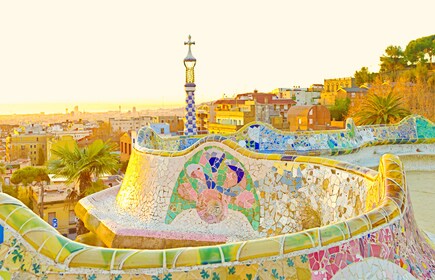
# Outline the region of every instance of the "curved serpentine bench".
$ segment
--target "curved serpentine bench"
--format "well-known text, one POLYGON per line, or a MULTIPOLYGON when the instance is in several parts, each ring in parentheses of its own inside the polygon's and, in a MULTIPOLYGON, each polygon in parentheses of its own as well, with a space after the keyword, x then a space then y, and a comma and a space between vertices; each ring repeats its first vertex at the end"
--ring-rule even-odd
MULTIPOLYGON (((140 246, 147 242, 153 246, 174 247, 199 239, 209 246, 171 248, 167 249, 123 249, 94 247, 72 241, 62 236, 19 201, 0 192, 0 276, 4 278, 79 279, 135 279, 139 274, 142 279, 321 279, 363 277, 378 279, 430 279, 435 277, 435 247, 415 223, 403 167, 397 156, 387 154, 381 157, 378 173, 373 170, 334 160, 309 156, 259 153, 239 145, 244 143, 259 149, 251 140, 214 136, 195 141, 182 150, 178 147, 169 148, 165 142, 151 136, 154 140, 139 143, 134 151, 122 186, 118 189, 112 188, 85 198, 78 204, 76 211, 86 225, 108 245, 124 245, 139 239, 140 246), (225 225, 235 231, 215 231, 228 220, 233 222, 225 225), (151 225, 144 233, 133 226, 141 224, 151 225), (130 228, 116 226, 125 221, 130 228), (203 227, 201 232, 196 232, 194 226, 203 227), (112 212, 121 216, 111 216, 112 212)), ((433 124, 426 121, 425 129, 408 141, 434 143, 433 124)), ((176 145, 190 139, 181 137, 176 145)), ((417 116, 407 119, 417 121, 417 116)), ((394 143, 390 138, 384 142, 394 143)))

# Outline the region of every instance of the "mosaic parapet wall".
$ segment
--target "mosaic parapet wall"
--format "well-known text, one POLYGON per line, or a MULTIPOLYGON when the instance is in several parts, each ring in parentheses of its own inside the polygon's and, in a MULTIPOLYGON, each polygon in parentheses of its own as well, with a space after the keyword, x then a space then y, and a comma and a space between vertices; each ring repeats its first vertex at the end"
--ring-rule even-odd
POLYGON ((83 219, 87 227, 94 232, 110 247, 127 247, 146 246, 150 248, 196 246, 198 241, 202 240, 204 245, 254 239, 301 231, 305 229, 326 225, 350 218, 372 208, 372 202, 366 203, 369 190, 377 188, 376 171, 330 160, 303 156, 291 157, 287 156, 255 153, 246 149, 239 148, 233 141, 227 139, 222 142, 213 142, 205 143, 183 155, 175 156, 178 152, 170 152, 166 155, 154 155, 137 151, 133 152, 123 183, 119 190, 108 190, 81 200, 76 209, 77 215, 83 219), (133 241, 143 238, 142 246, 133 241), (159 237, 160 244, 150 238, 159 237), (108 218, 115 215, 117 220, 108 218))
MULTIPOLYGON (((371 279, 435 279, 435 249, 428 239, 416 226, 401 161, 396 156, 384 155, 380 161, 379 173, 347 164, 329 160, 301 156, 293 159, 295 163, 309 163, 313 165, 334 167, 337 172, 348 172, 357 174, 374 183, 372 188, 367 190, 364 211, 358 215, 326 226, 313 228, 292 234, 285 234, 258 239, 211 246, 155 250, 112 249, 88 246, 65 238, 19 201, 0 192, 0 276, 4 279, 150 279, 338 279, 366 278, 371 279)), ((261 158, 276 159, 276 155, 256 155, 261 158)), ((256 199, 249 195, 245 195, 254 206, 256 199)), ((191 197, 187 193, 183 199, 191 197)), ((240 176, 233 178, 238 181, 240 176)))
POLYGON ((250 123, 234 134, 223 136, 212 135, 208 136, 160 138, 152 129, 144 127, 138 133, 137 149, 148 152, 155 150, 170 151, 179 151, 197 146, 204 142, 229 139, 235 142, 243 148, 262 153, 275 153, 321 155, 329 155, 349 153, 356 151, 363 147, 379 145, 411 143, 435 143, 435 124, 419 115, 412 115, 405 118, 398 124, 390 125, 355 126, 353 119, 347 119, 345 130, 312 131, 294 132, 288 133, 275 129, 268 124, 258 123, 250 123))

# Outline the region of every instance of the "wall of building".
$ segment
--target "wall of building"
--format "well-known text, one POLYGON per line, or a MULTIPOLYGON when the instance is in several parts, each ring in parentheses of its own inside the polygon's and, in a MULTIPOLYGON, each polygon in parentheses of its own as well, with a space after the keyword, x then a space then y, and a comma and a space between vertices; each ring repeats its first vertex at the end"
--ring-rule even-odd
POLYGON ((6 138, 6 161, 13 161, 19 159, 23 159, 30 158, 32 166, 43 165, 47 158, 46 151, 48 135, 13 135, 6 138))
POLYGON ((66 198, 68 194, 66 185, 47 185, 43 187, 45 188, 44 201, 41 205, 40 186, 36 186, 30 187, 30 196, 32 203, 34 213, 39 216, 41 212, 41 207, 43 207, 43 220, 53 227, 53 218, 57 218, 57 231, 64 236, 70 238, 75 239, 76 235, 76 218, 74 210, 75 204, 70 205, 66 198))
POLYGON ((139 117, 134 117, 126 119, 122 119, 110 118, 109 121, 110 126, 112 131, 121 131, 126 132, 132 130, 136 130, 136 131, 142 127, 147 125, 152 122, 153 122, 153 117, 143 116, 139 117))
POLYGON ((314 105, 312 106, 296 106, 289 110, 288 115, 288 119, 290 131, 307 130, 324 130, 329 128, 331 119, 329 110, 325 106, 319 105, 314 105))
POLYGON ((58 158, 54 155, 52 155, 51 149, 55 149, 59 147, 63 148, 67 148, 67 149, 72 151, 75 146, 76 142, 77 143, 73 136, 69 135, 65 135, 63 136, 51 138, 47 140, 47 152, 46 150, 47 156, 47 161, 58 158))

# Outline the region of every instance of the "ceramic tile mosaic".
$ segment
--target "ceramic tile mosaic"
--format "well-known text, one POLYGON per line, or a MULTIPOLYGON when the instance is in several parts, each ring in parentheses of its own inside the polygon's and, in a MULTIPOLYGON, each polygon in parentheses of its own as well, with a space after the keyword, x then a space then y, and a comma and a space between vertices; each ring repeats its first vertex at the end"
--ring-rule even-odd
POLYGON ((352 119, 348 119, 346 123, 346 129, 342 130, 318 131, 310 131, 286 133, 275 129, 269 125, 255 123, 244 126, 241 130, 234 134, 223 136, 214 135, 210 136, 184 137, 172 137, 168 139, 162 139, 152 129, 146 128, 142 128, 138 133, 137 149, 149 152, 152 150, 159 150, 169 152, 179 151, 191 148, 207 141, 221 141, 225 139, 230 139, 236 143, 241 147, 261 153, 300 154, 318 155, 351 153, 363 147, 386 144, 411 143, 433 143, 435 138, 435 125, 428 120, 417 115, 412 115, 402 120, 399 124, 393 125, 380 125, 364 126, 356 127, 352 119))
POLYGON ((260 215, 259 211, 260 203, 251 178, 249 174, 242 164, 233 156, 222 149, 209 146, 198 152, 189 160, 186 163, 178 178, 172 194, 165 222, 170 224, 180 212, 190 209, 195 209, 199 217, 207 223, 212 224, 219 223, 228 216, 228 211, 236 211, 242 213, 248 220, 254 230, 258 230, 260 215))
MULTIPOLYGON (((62 236, 20 202, 0 192, 0 255, 0 276, 4 279, 229 279, 345 279, 366 277, 372 279, 435 279, 435 247, 416 225, 402 165, 397 156, 382 155, 378 172, 350 164, 329 159, 299 155, 287 155, 284 150, 271 150, 281 146, 281 140, 288 136, 263 126, 247 127, 236 136, 224 137, 159 139, 142 129, 141 147, 134 150, 126 176, 121 188, 112 188, 93 195, 81 201, 76 211, 88 227, 110 245, 126 244, 171 247, 182 244, 186 240, 209 246, 146 250, 98 248, 74 242, 62 236), (263 139, 270 136, 280 138, 273 145, 263 139)), ((313 147, 327 147, 318 139, 327 140, 327 146, 342 147, 373 145, 420 141, 432 144, 435 139, 433 123, 413 115, 396 126, 355 127, 350 123, 347 131, 311 133, 291 135, 305 140, 293 142, 293 148, 308 140, 300 151, 307 151, 313 147)))

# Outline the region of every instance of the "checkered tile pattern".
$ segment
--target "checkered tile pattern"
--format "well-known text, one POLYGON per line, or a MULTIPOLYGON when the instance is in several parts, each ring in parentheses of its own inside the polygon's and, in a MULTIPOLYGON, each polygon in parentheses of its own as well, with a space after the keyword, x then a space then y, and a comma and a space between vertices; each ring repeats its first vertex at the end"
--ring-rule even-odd
POLYGON ((186 91, 186 103, 185 112, 184 135, 190 136, 191 135, 196 135, 197 133, 196 118, 196 113, 194 95, 195 91, 186 91))

